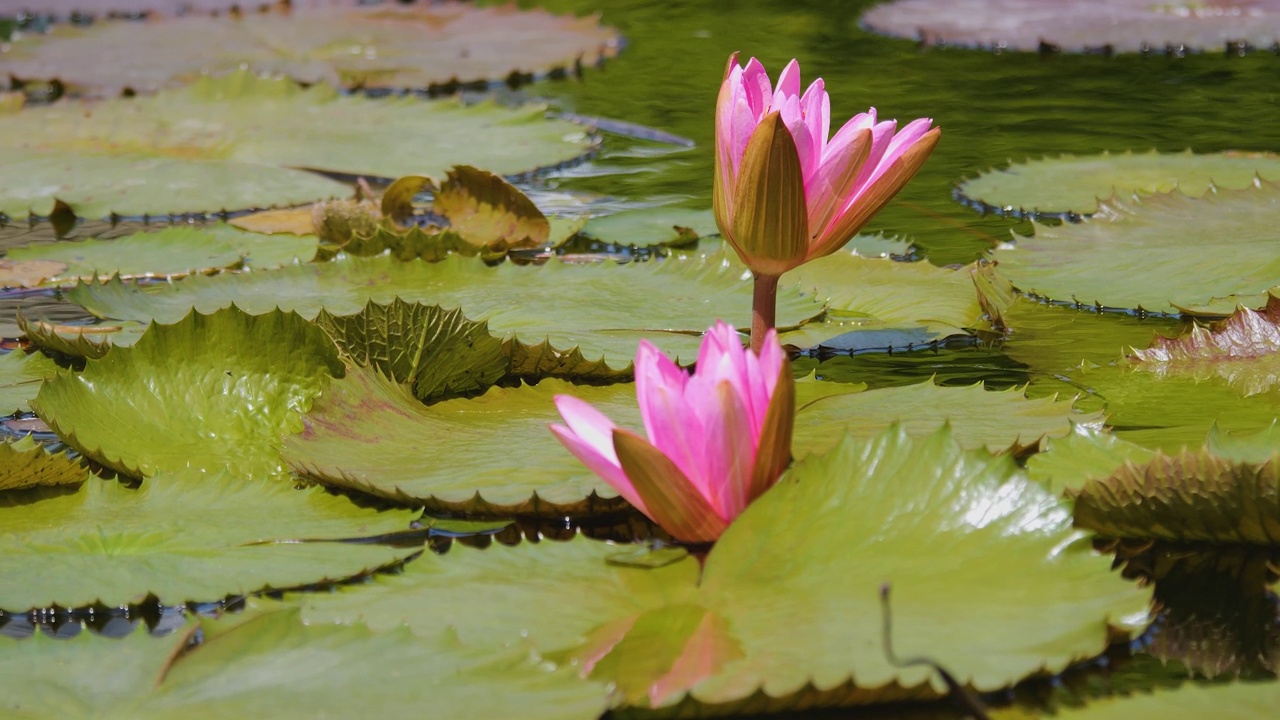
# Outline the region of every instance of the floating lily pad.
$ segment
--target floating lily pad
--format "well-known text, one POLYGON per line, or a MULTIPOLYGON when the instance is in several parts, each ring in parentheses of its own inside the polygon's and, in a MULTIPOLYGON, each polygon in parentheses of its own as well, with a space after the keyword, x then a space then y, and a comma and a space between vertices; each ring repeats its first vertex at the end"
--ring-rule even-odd
POLYGON ((1105 479, 1127 463, 1143 465, 1157 456, 1156 451, 1125 440, 1111 433, 1081 426, 1068 436, 1048 440, 1046 449, 1028 459, 1026 464, 1027 476, 1043 483, 1055 493, 1078 490, 1090 479, 1105 479))
POLYGON ((110 240, 87 239, 82 241, 41 243, 15 248, 8 253, 9 258, 22 261, 47 260, 63 263, 66 268, 42 284, 74 282, 77 278, 106 277, 112 275, 135 276, 171 276, 245 266, 257 269, 268 269, 298 261, 310 261, 316 253, 316 238, 272 237, 242 231, 220 224, 208 228, 172 227, 155 232, 145 232, 110 240))
POLYGON ((1148 0, 1107 0, 1103 2, 1065 3, 1054 0, 897 0, 874 7, 862 16, 861 25, 875 32, 912 39, 931 44, 1033 51, 1044 45, 1067 51, 1143 52, 1152 51, 1163 53, 1170 45, 1175 53, 1189 50, 1220 50, 1229 43, 1244 43, 1250 46, 1269 48, 1280 39, 1280 4, 1274 0, 1173 0, 1165 3, 1148 0))
POLYGON ((578 350, 560 351, 545 342, 529 346, 512 337, 504 341, 490 334, 486 323, 467 320, 459 309, 447 311, 435 306, 407 303, 397 297, 387 306, 370 302, 359 314, 338 316, 321 309, 315 320, 338 345, 343 354, 359 365, 374 368, 387 378, 410 387, 415 397, 424 402, 444 397, 478 393, 501 380, 524 379, 536 381, 547 376, 599 382, 630 378, 630 364, 615 370, 602 361, 587 361, 578 350))
POLYGON ((1206 450, 1217 456, 1237 462, 1264 463, 1280 452, 1280 422, 1274 422, 1266 428, 1252 433, 1228 433, 1216 425, 1210 428, 1205 445, 1206 450))
POLYGON ((295 205, 349 194, 349 186, 305 170, 316 170, 350 176, 392 178, 415 174, 440 175, 456 164, 473 164, 499 174, 521 173, 578 159, 593 147, 594 138, 576 124, 545 118, 542 107, 503 108, 489 102, 466 106, 454 101, 426 102, 410 97, 377 99, 340 93, 324 84, 304 89, 289 80, 263 78, 242 71, 217 79, 205 76, 189 86, 150 97, 100 102, 69 100, 0 115, 0 148, 7 158, 0 175, 0 211, 11 217, 49 214, 56 197, 81 217, 161 215, 295 205))
POLYGON ((590 218, 582 229, 583 234, 597 240, 623 246, 661 246, 682 247, 702 237, 719 234, 712 211, 673 207, 656 207, 621 211, 610 215, 590 218))
POLYGON ((1280 457, 1261 464, 1237 463, 1202 452, 1184 451, 1174 456, 1158 455, 1144 465, 1125 464, 1106 478, 1087 481, 1083 487, 1070 493, 1074 498, 1076 524, 1107 536, 1119 538, 1146 538, 1183 542, 1243 543, 1274 546, 1280 543, 1280 457))
MULTIPOLYGON (((468 318, 487 321, 491 332, 501 336, 517 333, 528 342, 542 338, 567 351, 577 346, 589 360, 604 359, 617 369, 628 366, 642 337, 687 363, 696 358, 701 334, 719 318, 748 328, 752 282, 714 258, 669 259, 661 262, 579 265, 553 260, 539 267, 520 267, 508 262, 489 268, 471 258, 452 256, 439 263, 397 261, 387 257, 359 258, 289 267, 267 273, 191 277, 170 285, 146 288, 113 280, 83 284, 65 293, 67 298, 101 317, 175 322, 194 307, 205 313, 234 303, 248 313, 264 313, 278 307, 314 318, 322 307, 334 315, 356 314, 370 301, 385 304, 398 297, 406 301, 461 308, 468 318)), ((778 322, 781 327, 796 326, 819 314, 822 306, 793 289, 778 292, 778 322)))
POLYGON ((283 75, 308 84, 321 83, 350 88, 427 89, 458 82, 501 81, 514 74, 534 74, 615 55, 620 39, 613 30, 599 26, 597 18, 554 15, 545 11, 479 7, 453 2, 406 7, 392 2, 366 8, 350 2, 344 7, 307 7, 301 4, 289 11, 213 17, 201 15, 155 19, 145 23, 97 23, 88 27, 58 26, 45 34, 24 34, 11 44, 0 67, 1 72, 26 80, 59 80, 75 92, 114 95, 126 88, 142 93, 181 84, 205 72, 218 75, 246 68, 256 74, 283 75))
POLYGON ((117 325, 74 325, 70 326, 53 324, 39 320, 31 320, 20 314, 17 318, 17 324, 23 335, 33 346, 43 351, 75 358, 100 358, 108 352, 114 342, 125 345, 135 342, 142 332, 137 323, 124 323, 117 325))
POLYGON ((34 720, 99 720, 103 718, 160 719, 230 717, 361 717, 374 708, 384 717, 410 717, 427 707, 452 716, 489 719, 519 717, 534 720, 592 720, 606 710, 606 688, 579 679, 571 667, 556 668, 524 650, 462 647, 445 632, 430 638, 412 638, 403 630, 372 634, 366 627, 304 626, 293 609, 264 613, 251 608, 247 616, 233 615, 205 622, 169 637, 155 639, 140 631, 120 640, 85 632, 70 640, 39 636, 20 641, 0 636, 0 670, 12 685, 0 703, 6 717, 34 720), (201 644, 188 648, 186 644, 203 635, 201 644))
POLYGON ((41 285, 65 271, 68 267, 63 263, 50 260, 35 260, 17 261, 5 259, 0 261, 0 287, 7 288, 33 288, 41 285))
POLYGON ((1181 153, 1127 153, 1079 157, 1069 156, 1032 160, 985 172, 960 184, 956 192, 961 200, 985 210, 1030 217, 1061 217, 1087 215, 1096 211, 1099 203, 1115 196, 1122 200, 1137 195, 1147 195, 1177 191, 1196 198, 1213 189, 1241 189, 1253 186, 1259 177, 1269 180, 1280 180, 1280 157, 1272 154, 1231 152, 1212 154, 1192 154, 1189 150, 1181 153))
POLYGON ((572 394, 592 403, 621 425, 640 428, 634 386, 589 387, 548 379, 535 386, 493 388, 479 398, 450 400, 425 406, 407 389, 375 371, 361 368, 332 383, 304 419, 304 431, 285 440, 284 459, 295 472, 320 482, 441 511, 460 511, 499 516, 521 515, 558 516, 625 509, 627 503, 562 447, 548 434, 547 425, 560 419, 552 401, 555 394, 572 394), (511 455, 511 448, 519 448, 518 456, 511 455))
POLYGON ((159 471, 190 467, 206 471, 228 468, 245 477, 273 476, 283 470, 278 454, 282 436, 302 429, 300 416, 333 376, 341 376, 344 370, 332 342, 322 330, 294 314, 276 310, 254 317, 232 308, 207 315, 192 312, 174 325, 153 324, 133 347, 112 349, 103 358, 89 361, 82 373, 64 372, 44 384, 33 403, 39 415, 70 445, 101 464, 132 477, 147 477, 159 471))
POLYGON ((614 683, 616 700, 638 706, 679 704, 676 714, 723 714, 936 698, 946 689, 924 668, 897 669, 887 663, 881 649, 880 585, 892 582, 895 644, 903 654, 932 654, 969 686, 992 691, 1030 675, 1054 672, 1105 650, 1114 629, 1132 633, 1146 620, 1149 593, 1109 573, 1110 558, 1093 553, 1062 502, 1022 476, 1011 459, 959 448, 945 430, 915 440, 897 428, 869 441, 846 439, 829 455, 804 460, 741 516, 712 549, 699 582, 698 564, 690 556, 650 569, 606 561, 618 548, 585 541, 476 551, 458 547, 446 558, 423 557, 399 577, 379 579, 363 590, 297 597, 309 622, 366 622, 378 629, 403 623, 426 638, 444 627, 454 628, 464 644, 493 643, 519 627, 536 650, 576 664, 593 679, 614 683))
POLYGON ((0 443, 0 491, 17 490, 39 486, 71 485, 83 481, 88 472, 80 460, 67 457, 66 453, 49 453, 29 436, 17 440, 0 443))
POLYGON ((284 609, 237 621, 232 618, 202 623, 208 641, 173 664, 154 694, 147 698, 136 718, 190 716, 194 713, 214 717, 361 717, 375 707, 381 717, 414 717, 429 707, 433 713, 487 720, 516 717, 532 720, 594 720, 606 710, 608 694, 606 687, 580 679, 574 667, 557 667, 524 648, 470 647, 460 644, 453 633, 443 631, 430 638, 412 637, 404 629, 373 633, 363 627, 316 626, 302 623, 296 610, 284 609))
POLYGON ((1270 391, 1280 384, 1280 298, 1273 296, 1268 298, 1267 306, 1258 313, 1243 307, 1212 330, 1194 325, 1187 334, 1176 338, 1156 337, 1149 348, 1134 351, 1133 358, 1138 368, 1161 377, 1172 374, 1189 376, 1199 380, 1213 375, 1222 378, 1245 397, 1270 391))
POLYGON ((1265 302, 1267 292, 1280 279, 1280 261, 1275 254, 1274 229, 1280 222, 1280 185, 1264 181, 1260 186, 1239 190, 1223 190, 1194 199, 1177 192, 1129 200, 1114 198, 1103 203, 1091 221, 1054 227, 1035 224, 1035 234, 996 250, 994 256, 1000 263, 999 269, 1021 290, 1053 300, 1070 301, 1116 309, 1139 309, 1164 314, 1187 310, 1200 314, 1230 314, 1236 303, 1259 307, 1265 302), (1205 243, 1206 236, 1216 239, 1210 246, 1205 243), (1231 301, 1216 300, 1231 295, 1231 301))
POLYGON ((798 459, 812 453, 822 454, 837 444, 846 432, 858 437, 871 437, 898 422, 912 435, 928 435, 949 423, 958 443, 967 448, 987 447, 993 452, 1037 447, 1043 438, 1066 436, 1075 424, 1101 425, 1101 415, 1076 412, 1070 402, 1060 402, 1052 398, 1027 399, 1021 389, 987 391, 979 384, 966 387, 945 387, 927 383, 835 395, 815 400, 798 408, 794 433, 793 453, 798 459))
POLYGON ((30 402, 36 395, 43 381, 57 372, 57 365, 41 352, 29 353, 21 351, 13 351, 0 356, 0 416, 30 410, 30 402))
POLYGON ((406 529, 415 514, 409 510, 379 511, 360 508, 347 499, 314 487, 298 491, 287 478, 273 477, 253 480, 229 473, 186 471, 155 476, 135 489, 117 481, 91 478, 70 494, 36 490, 0 494, 0 569, 8 580, 0 589, 0 607, 13 612, 48 606, 76 607, 101 602, 111 607, 140 602, 150 593, 168 605, 189 601, 206 602, 269 588, 287 588, 346 578, 394 563, 417 549, 335 542, 295 542, 367 537, 406 529))

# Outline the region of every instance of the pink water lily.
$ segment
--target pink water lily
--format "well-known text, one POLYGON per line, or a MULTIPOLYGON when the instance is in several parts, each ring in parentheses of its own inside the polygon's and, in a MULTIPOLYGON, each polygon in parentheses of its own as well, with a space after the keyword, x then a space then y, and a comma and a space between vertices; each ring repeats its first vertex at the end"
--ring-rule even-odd
POLYGON ((853 117, 830 138, 830 101, 822 79, 817 79, 801 94, 800 65, 794 59, 784 68, 775 89, 761 63, 753 57, 743 68, 734 54, 729 60, 717 102, 714 198, 715 217, 722 234, 757 277, 756 317, 751 332, 773 325, 777 277, 807 261, 833 253, 850 240, 915 174, 936 146, 941 132, 928 117, 914 120, 898 131, 895 120, 878 121, 874 107, 853 117))
POLYGON ((759 355, 744 348, 733 326, 718 322, 704 337, 692 376, 646 341, 641 341, 635 364, 635 380, 638 403, 648 440, 615 424, 591 405, 573 396, 559 395, 554 399, 565 425, 552 424, 551 430, 565 447, 643 513, 683 543, 712 543, 749 504, 774 484, 789 461, 795 398, 788 358, 771 331, 759 355))

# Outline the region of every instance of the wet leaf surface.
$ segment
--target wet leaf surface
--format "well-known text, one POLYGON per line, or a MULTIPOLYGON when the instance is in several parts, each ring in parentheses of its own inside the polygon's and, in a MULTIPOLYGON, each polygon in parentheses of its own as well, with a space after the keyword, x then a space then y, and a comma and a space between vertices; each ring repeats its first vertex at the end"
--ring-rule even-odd
POLYGON ((89 361, 82 372, 65 371, 44 384, 32 404, 40 416, 71 446, 100 464, 137 479, 165 470, 189 468, 211 472, 228 468, 247 478, 275 477, 283 467, 278 455, 282 436, 302 429, 301 416, 332 378, 344 372, 335 346, 322 330, 294 314, 276 311, 253 317, 233 307, 207 316, 194 312, 172 325, 152 324, 133 347, 112 349, 101 358, 89 361))
POLYGON ((338 87, 369 89, 425 89, 449 84, 506 80, 512 73, 531 74, 572 66, 577 61, 593 62, 615 54, 620 40, 614 31, 601 27, 593 17, 558 16, 541 10, 518 10, 514 7, 480 8, 456 1, 407 7, 393 2, 373 6, 309 7, 303 2, 286 12, 274 7, 268 12, 155 18, 147 22, 100 22, 84 28, 60 24, 44 35, 29 34, 12 43, 0 63, 0 71, 30 81, 58 79, 76 93, 114 96, 126 88, 142 94, 180 84, 206 73, 219 75, 245 68, 256 74, 281 75, 309 84, 326 83, 338 87))
POLYGON ((0 211, 11 218, 50 214, 55 196, 83 218, 204 213, 296 205, 350 194, 349 186, 310 171, 388 179, 415 174, 440 174, 456 164, 475 164, 497 174, 515 174, 577 160, 593 148, 595 141, 583 127, 547 118, 541 106, 506 108, 490 102, 466 105, 452 99, 429 103, 413 97, 375 99, 342 93, 322 84, 305 89, 289 80, 264 78, 242 71, 216 79, 205 75, 184 88, 165 91, 151 97, 93 102, 72 100, 0 114, 0 148, 5 154, 0 211))
POLYGON ((1051 0, 970 0, 962 3, 945 0, 895 0, 870 9, 860 22, 873 31, 935 44, 1034 51, 1044 45, 1067 51, 1140 52, 1165 52, 1165 48, 1220 51, 1228 42, 1241 42, 1256 47, 1269 47, 1280 38, 1280 4, 1272 0, 1230 0, 1154 2, 1147 0, 1096 0, 1080 3, 1062 3, 1051 0))
POLYGON ((1133 200, 1114 198, 1102 204, 1092 219, 1081 224, 1035 225, 1035 234, 995 251, 1000 270, 1020 290, 1057 301, 1076 302, 1089 306, 1164 313, 1186 310, 1201 314, 1229 315, 1239 303, 1259 308, 1280 275, 1280 262, 1275 257, 1273 229, 1280 220, 1280 186, 1263 182, 1260 187, 1219 191, 1195 199, 1176 192, 1133 200), (1211 250, 1204 242, 1205 237, 1216 238, 1211 250))
POLYGON ((1120 199, 1178 191, 1190 197, 1200 197, 1212 189, 1241 189, 1252 186, 1259 177, 1268 180, 1280 180, 1280 157, 1263 153, 1226 152, 1217 154, 1159 153, 1103 153, 1096 156, 1066 156, 1027 161, 987 171, 958 185, 957 194, 962 201, 996 211, 1028 216, 1087 215, 1098 210, 1099 203, 1114 197, 1120 199))
POLYGON ((250 479, 224 472, 187 471, 154 476, 135 489, 117 481, 91 477, 74 490, 33 490, 0 494, 0 569, 9 580, 0 590, 0 608, 14 612, 56 605, 69 608, 101 603, 111 607, 140 602, 150 594, 169 604, 218 601, 226 596, 340 580, 389 565, 414 553, 418 549, 366 544, 294 541, 368 537, 405 529, 415 514, 408 510, 371 511, 317 488, 296 490, 289 478, 280 476, 250 479))

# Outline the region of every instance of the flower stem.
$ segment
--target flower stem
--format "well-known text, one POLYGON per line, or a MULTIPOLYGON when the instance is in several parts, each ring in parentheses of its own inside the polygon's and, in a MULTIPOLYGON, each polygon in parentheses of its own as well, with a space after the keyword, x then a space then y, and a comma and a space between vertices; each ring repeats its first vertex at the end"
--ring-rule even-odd
POLYGON ((776 317, 776 297, 780 276, 757 273, 753 273, 754 282, 752 323, 750 335, 750 341, 751 349, 758 354, 763 346, 765 336, 767 332, 775 327, 776 317))

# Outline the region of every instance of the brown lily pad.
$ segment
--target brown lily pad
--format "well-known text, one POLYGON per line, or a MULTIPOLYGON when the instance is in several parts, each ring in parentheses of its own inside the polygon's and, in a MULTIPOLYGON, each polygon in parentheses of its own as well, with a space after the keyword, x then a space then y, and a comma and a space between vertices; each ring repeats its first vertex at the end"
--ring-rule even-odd
POLYGON ((550 222, 528 197, 495 174, 469 166, 462 165, 452 168, 435 196, 434 211, 449 219, 452 229, 471 245, 496 250, 537 247, 546 243, 550 233, 550 222))
POLYGON ((25 288, 30 288, 38 286, 44 281, 54 277, 65 271, 67 267, 66 263, 46 260, 36 260, 22 261, 0 260, 0 287, 12 288, 16 287, 25 288))
POLYGON ((1259 312, 1241 306, 1231 317, 1209 328, 1194 325, 1185 335, 1174 338, 1157 336, 1147 349, 1133 351, 1132 357, 1138 368, 1161 375, 1188 375, 1200 380, 1215 376, 1222 378, 1246 396, 1267 392, 1280 384, 1280 298, 1269 295, 1267 305, 1259 312))
POLYGON ((1280 0, 1081 0, 1073 3, 1056 0, 898 0, 871 8, 862 18, 863 26, 875 32, 931 44, 1032 51, 1038 48, 1069 51, 1135 52, 1156 51, 1177 54, 1190 50, 1254 47, 1270 47, 1280 39, 1280 0))
POLYGON ((373 6, 317 7, 296 3, 293 9, 276 8, 268 12, 152 18, 145 22, 100 22, 87 27, 58 24, 47 35, 29 34, 12 43, 0 62, 0 72, 25 80, 59 80, 73 93, 114 96, 126 88, 147 93, 185 83, 203 73, 222 75, 243 67, 255 73, 283 75, 308 84, 325 82, 336 87, 394 89, 450 89, 460 83, 488 82, 540 74, 613 55, 620 40, 614 31, 599 25, 596 17, 578 18, 507 6, 482 9, 468 3, 449 2, 407 6, 392 2, 373 6))

